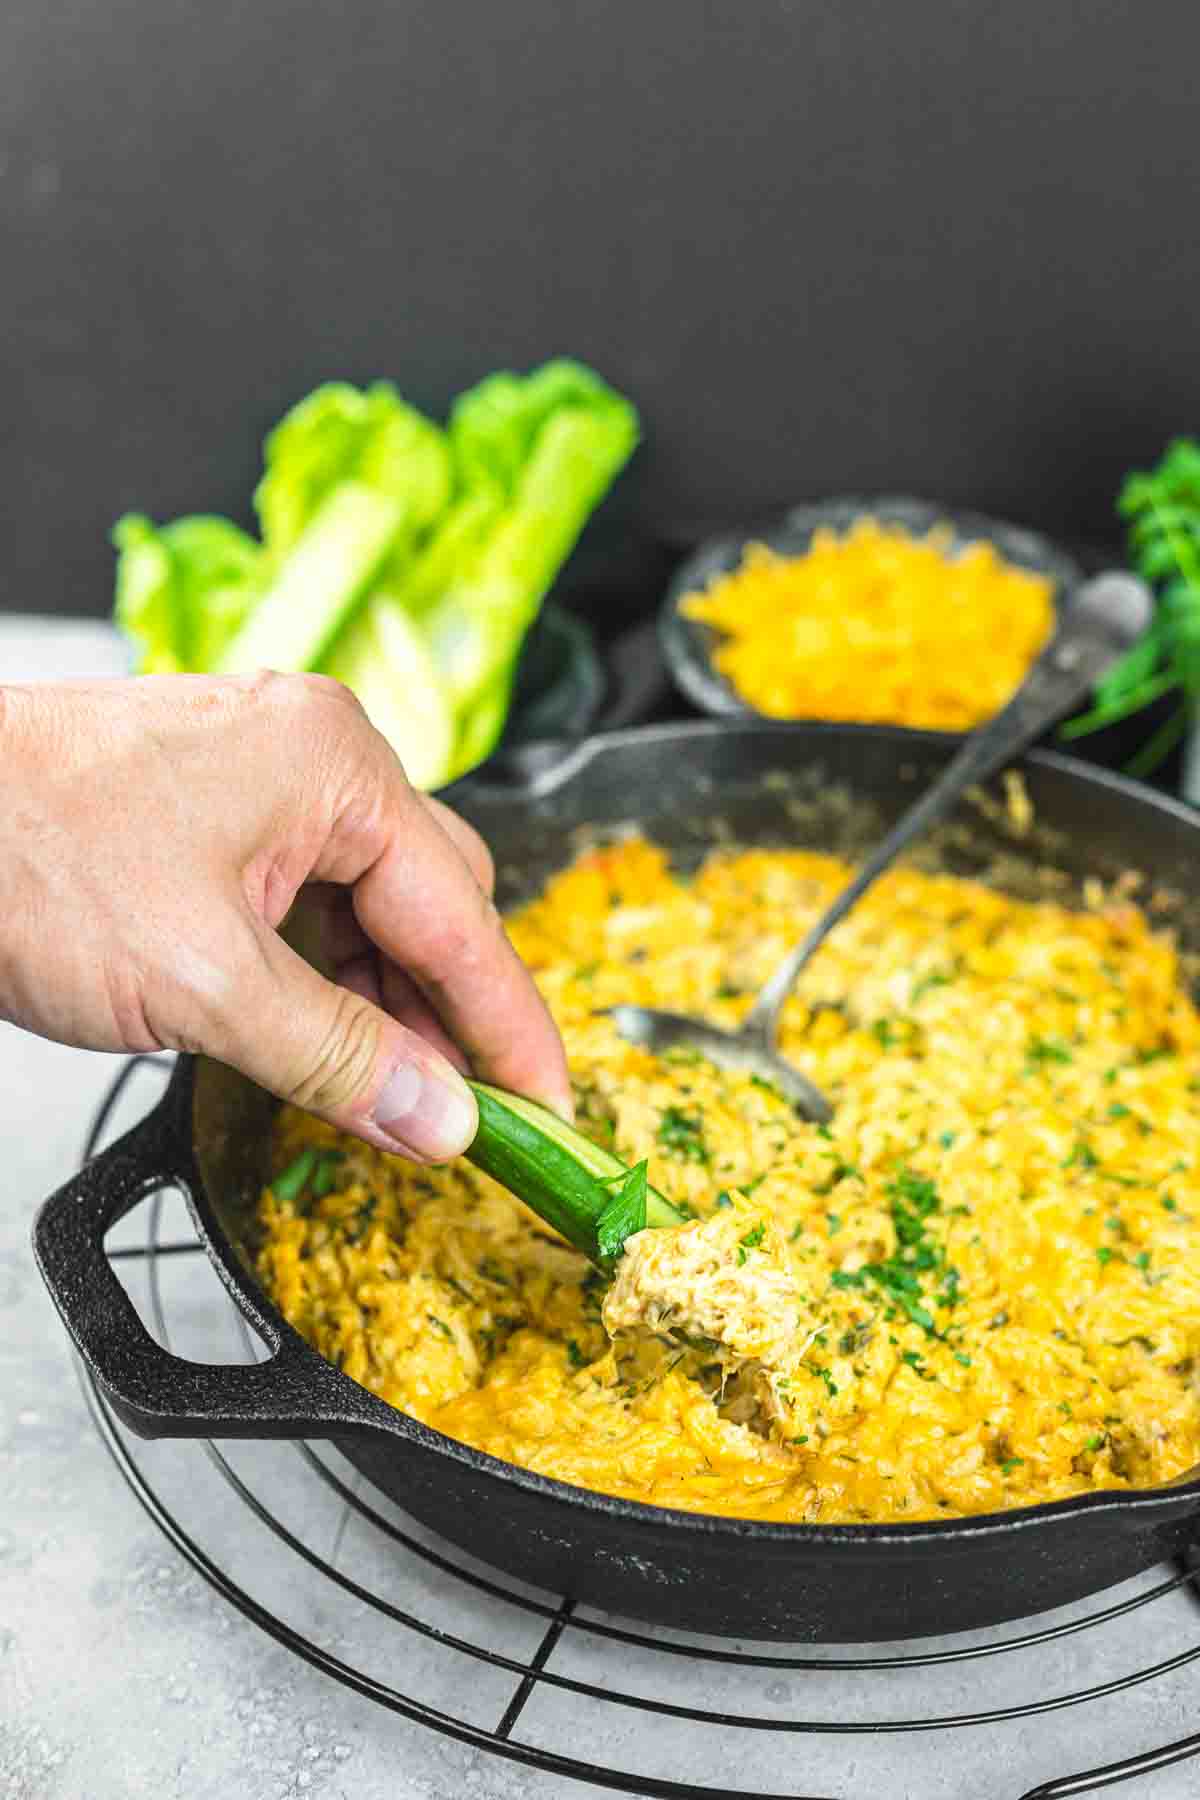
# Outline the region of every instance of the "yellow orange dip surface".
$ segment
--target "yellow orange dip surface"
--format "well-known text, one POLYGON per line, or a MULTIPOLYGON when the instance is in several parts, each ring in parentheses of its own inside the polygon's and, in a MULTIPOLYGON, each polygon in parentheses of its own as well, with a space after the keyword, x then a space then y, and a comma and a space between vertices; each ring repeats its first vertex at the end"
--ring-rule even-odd
POLYGON ((863 517, 844 536, 820 528, 803 556, 785 557, 761 545, 750 545, 739 567, 681 603, 684 615, 713 626, 721 634, 712 661, 746 703, 769 717, 880 723, 954 731, 967 730, 990 717, 1008 701, 1049 635, 1053 621, 1053 589, 1049 580, 1005 562, 990 543, 979 540, 953 553, 951 533, 943 528, 917 538, 901 528, 863 517))
POLYGON ((638 840, 587 853, 510 921, 512 935, 562 1025, 584 1127, 630 1163, 648 1157, 650 1181, 702 1218, 727 1209, 749 1265, 768 1244, 791 1261, 800 1353, 766 1432, 709 1347, 603 1331, 604 1280, 492 1181, 464 1163, 427 1171, 365 1148, 294 1110, 279 1115, 275 1170, 316 1146, 316 1175, 294 1198, 263 1191, 258 1271, 285 1315, 320 1351, 372 1391, 451 1436, 550 1476, 654 1504, 763 1519, 839 1522, 957 1515, 1164 1481, 1200 1463, 1200 1022, 1171 943, 1126 896, 1100 897, 1090 911, 1013 900, 979 883, 902 869, 884 878, 822 950, 784 1014, 783 1046, 837 1101, 830 1128, 804 1123, 771 1089, 683 1056, 661 1061, 621 1040, 596 1009, 622 998, 697 1010, 733 1026, 782 952, 847 877, 845 865, 815 852, 719 852, 691 879, 676 878, 660 850, 638 840))

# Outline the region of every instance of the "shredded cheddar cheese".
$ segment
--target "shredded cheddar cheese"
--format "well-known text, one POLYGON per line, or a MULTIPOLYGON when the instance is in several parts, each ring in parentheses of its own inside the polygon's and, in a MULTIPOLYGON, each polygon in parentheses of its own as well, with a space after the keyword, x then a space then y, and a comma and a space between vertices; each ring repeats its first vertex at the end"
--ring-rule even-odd
POLYGON ((785 558, 761 545, 751 546, 739 568, 682 602, 683 613, 721 632, 713 663, 748 704, 767 717, 846 721, 965 732, 993 715, 1011 696, 1047 639, 1054 619, 1051 582, 1004 561, 990 543, 976 542, 952 555, 950 533, 943 528, 918 539, 901 528, 864 518, 841 538, 829 529, 818 530, 806 555, 785 558))

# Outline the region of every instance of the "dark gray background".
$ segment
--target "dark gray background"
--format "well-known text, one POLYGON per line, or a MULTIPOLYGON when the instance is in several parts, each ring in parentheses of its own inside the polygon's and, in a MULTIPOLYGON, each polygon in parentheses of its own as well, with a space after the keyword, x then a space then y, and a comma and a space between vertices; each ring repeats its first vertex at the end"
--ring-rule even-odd
POLYGON ((0 309, 4 387, 0 402, 1 607, 103 613, 110 602, 109 524, 122 509, 246 511, 263 429, 320 378, 389 376, 430 409, 491 368, 529 365, 559 350, 584 356, 638 400, 647 443, 573 569, 592 606, 623 613, 652 596, 676 547, 706 527, 835 490, 915 490, 1090 538, 1105 536, 1121 472, 1200 420, 1199 7, 1194 0, 966 0, 642 0, 401 0, 390 6, 200 0, 5 0, 0 28, 0 309))

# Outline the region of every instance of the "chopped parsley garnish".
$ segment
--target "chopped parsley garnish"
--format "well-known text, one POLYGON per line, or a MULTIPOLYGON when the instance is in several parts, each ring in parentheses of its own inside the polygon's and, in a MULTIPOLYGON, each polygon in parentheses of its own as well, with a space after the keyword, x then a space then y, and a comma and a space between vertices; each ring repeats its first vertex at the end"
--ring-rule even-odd
POLYGON ((1100 1246, 1095 1252, 1097 1260, 1103 1268, 1115 1259, 1117 1253, 1109 1247, 1105 1246, 1100 1246))
POLYGON ((838 1234, 842 1230, 843 1221, 840 1215, 834 1213, 830 1213, 826 1215, 828 1234, 831 1237, 838 1234))
POLYGON ((738 1265, 742 1266, 746 1261, 750 1251, 759 1247, 765 1235, 765 1223, 761 1221, 739 1239, 738 1265))
POLYGON ((1093 1433, 1086 1440, 1084 1446, 1085 1452, 1094 1453, 1100 1450, 1105 1445, 1106 1433, 1093 1433))
POLYGON ((938 1335, 933 1315, 923 1303, 920 1275, 930 1272, 940 1272, 949 1292, 957 1299, 957 1273, 951 1283, 943 1249, 928 1236, 925 1222, 941 1208, 935 1183, 907 1168, 900 1171, 887 1189, 898 1248, 886 1261, 867 1264, 855 1271, 835 1271, 830 1280, 834 1287, 844 1289, 864 1286, 868 1281, 881 1290, 892 1305, 931 1336, 938 1335))
POLYGON ((1098 1167, 1100 1160, 1089 1144, 1083 1138, 1079 1138, 1076 1142, 1069 1155, 1062 1164, 1065 1169, 1077 1166, 1087 1169, 1094 1169, 1098 1167))
POLYGON ((1029 1040, 1026 1050, 1026 1059, 1029 1064, 1039 1066, 1052 1063, 1061 1064, 1070 1064, 1073 1060, 1073 1055, 1070 1049, 1056 1040, 1035 1036, 1029 1040))
POLYGON ((955 1266, 947 1266, 944 1271, 942 1288, 935 1297, 936 1305, 950 1310, 959 1303, 962 1297, 959 1290, 960 1274, 955 1266))
POLYGON ((579 1370, 587 1365, 587 1359, 574 1338, 567 1340, 566 1348, 569 1363, 572 1369, 579 1370))
POLYGON ((427 1313, 427 1320, 440 1334, 448 1340, 453 1341, 453 1332, 441 1318, 431 1313, 427 1313))
POLYGON ((1025 1458, 1013 1456, 1003 1461, 1000 1465, 1001 1471, 1005 1476, 1009 1476, 1016 1468, 1023 1465, 1025 1458))
POLYGON ((949 985, 953 978, 949 973, 939 970, 933 970, 916 981, 911 988, 910 999, 910 1004, 915 1004, 928 992, 936 988, 949 985))
POLYGON ((664 1110, 657 1132, 658 1141, 665 1148, 674 1152, 683 1159, 705 1164, 710 1161, 710 1154, 704 1140, 702 1119, 697 1115, 689 1114, 674 1105, 664 1110))
POLYGON ((728 1191, 722 1190, 718 1195, 716 1199, 715 1206, 720 1209, 730 1209, 733 1205, 733 1201, 731 1196, 728 1191))

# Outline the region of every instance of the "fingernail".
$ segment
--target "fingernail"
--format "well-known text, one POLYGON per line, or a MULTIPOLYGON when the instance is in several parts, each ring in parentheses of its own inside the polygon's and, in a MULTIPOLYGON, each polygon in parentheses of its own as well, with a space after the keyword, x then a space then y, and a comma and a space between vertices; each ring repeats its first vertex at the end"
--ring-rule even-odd
POLYGON ((379 1094, 373 1112, 374 1124, 393 1142, 400 1153, 410 1153, 435 1161, 447 1161, 464 1152, 477 1131, 477 1111, 472 1097, 465 1084, 441 1078, 426 1067, 411 1062, 398 1065, 379 1094))

